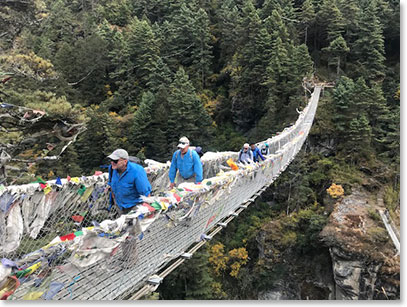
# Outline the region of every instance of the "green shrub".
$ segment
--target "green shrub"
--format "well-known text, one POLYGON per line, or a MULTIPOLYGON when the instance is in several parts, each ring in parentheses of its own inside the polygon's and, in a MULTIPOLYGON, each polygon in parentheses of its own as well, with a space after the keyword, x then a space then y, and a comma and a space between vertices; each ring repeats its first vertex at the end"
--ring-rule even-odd
POLYGON ((372 240, 372 241, 377 242, 386 242, 388 239, 387 230, 381 227, 373 227, 368 230, 368 234, 372 240))
POLYGON ((377 221, 381 221, 381 217, 380 216, 376 211, 377 210, 372 209, 368 209, 368 215, 372 220, 377 221))
POLYGON ((282 237, 280 242, 282 246, 289 247, 289 246, 293 246, 296 244, 297 236, 296 232, 292 231, 287 231, 289 232, 284 233, 282 237))
POLYGON ((396 190, 391 186, 386 186, 384 189, 384 195, 383 199, 386 207, 389 211, 394 211, 397 207, 399 204, 399 193, 400 189, 398 187, 396 190))

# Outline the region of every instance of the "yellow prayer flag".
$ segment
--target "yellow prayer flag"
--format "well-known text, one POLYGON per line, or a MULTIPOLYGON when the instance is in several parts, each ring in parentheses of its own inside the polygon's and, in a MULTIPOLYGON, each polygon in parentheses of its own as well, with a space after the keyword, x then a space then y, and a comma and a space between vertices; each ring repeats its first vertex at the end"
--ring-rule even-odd
POLYGON ((72 179, 71 177, 71 181, 75 183, 79 183, 80 181, 81 180, 77 177, 73 177, 72 179))
POLYGON ((46 186, 43 191, 44 191, 45 196, 46 195, 52 191, 52 190, 51 186, 46 186))
POLYGON ((30 292, 24 295, 22 299, 25 300, 37 300, 45 293, 42 291, 40 292, 30 292))
POLYGON ((93 187, 89 187, 89 189, 88 187, 82 196, 81 199, 82 202, 85 202, 89 197, 93 191, 93 187))
POLYGON ((162 208, 162 210, 167 210, 168 208, 168 204, 162 201, 161 200, 160 204, 162 208))

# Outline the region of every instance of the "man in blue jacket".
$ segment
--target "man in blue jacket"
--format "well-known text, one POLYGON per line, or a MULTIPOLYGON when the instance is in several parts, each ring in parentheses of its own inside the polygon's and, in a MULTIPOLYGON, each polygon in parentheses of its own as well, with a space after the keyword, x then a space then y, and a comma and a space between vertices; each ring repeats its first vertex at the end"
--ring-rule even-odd
POLYGON ((143 167, 140 165, 129 161, 129 156, 126 150, 122 149, 117 149, 112 154, 107 157, 110 159, 109 176, 109 184, 112 190, 112 195, 115 202, 123 213, 126 214, 131 211, 132 208, 138 204, 142 203, 141 195, 150 196, 151 190, 151 186, 148 180, 147 175, 143 167))
POLYGON ((199 185, 203 179, 203 171, 202 164, 199 157, 198 153, 194 150, 189 149, 190 142, 187 137, 181 137, 178 146, 179 150, 175 151, 172 158, 170 170, 169 169, 170 189, 172 189, 175 185, 175 181, 177 181, 177 185, 183 182, 194 182, 199 185))
POLYGON ((259 162, 259 156, 264 162, 265 158, 261 153, 259 149, 256 145, 255 143, 250 143, 251 150, 253 154, 253 158, 254 162, 259 162))

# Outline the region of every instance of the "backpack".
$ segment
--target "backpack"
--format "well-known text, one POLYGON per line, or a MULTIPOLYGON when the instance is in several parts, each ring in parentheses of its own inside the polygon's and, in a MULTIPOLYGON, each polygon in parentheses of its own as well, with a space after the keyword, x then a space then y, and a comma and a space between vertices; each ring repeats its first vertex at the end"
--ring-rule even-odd
MULTIPOLYGON (((192 151, 193 150, 189 149, 191 161, 193 159, 192 155, 192 151)), ((176 158, 177 160, 180 153, 180 150, 178 149, 177 151, 176 158)))
MULTIPOLYGON (((250 155, 252 160, 254 161, 254 156, 252 151, 249 147, 248 153, 249 151, 249 155, 250 155)), ((239 161, 240 161, 242 153, 244 152, 244 149, 242 148, 239 153, 238 160, 239 161)))

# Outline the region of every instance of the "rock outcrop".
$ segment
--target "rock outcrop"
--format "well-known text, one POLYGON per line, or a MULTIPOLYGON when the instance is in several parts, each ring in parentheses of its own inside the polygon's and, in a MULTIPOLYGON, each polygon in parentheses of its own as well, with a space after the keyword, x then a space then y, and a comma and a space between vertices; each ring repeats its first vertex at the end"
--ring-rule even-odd
POLYGON ((377 214, 375 209, 380 209, 377 202, 371 198, 372 194, 356 188, 351 195, 347 196, 336 204, 327 224, 321 233, 321 238, 329 248, 332 260, 333 272, 333 277, 335 281, 335 299, 343 300, 400 299, 399 287, 400 273, 400 257, 388 235, 382 222, 377 214))
POLYGON ((295 248, 278 245, 291 237, 284 237, 282 222, 278 220, 274 220, 263 226, 256 238, 259 254, 258 265, 264 270, 269 271, 270 281, 264 290, 258 292, 258 299, 265 300, 393 300, 400 299, 400 258, 376 210, 383 209, 381 204, 376 199, 375 195, 361 189, 354 189, 351 195, 346 196, 335 203, 329 208, 327 214, 331 213, 325 226, 320 234, 320 245, 304 253, 299 253, 295 248))

